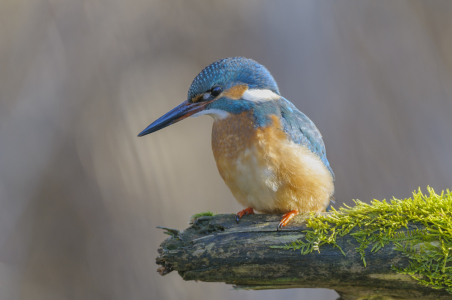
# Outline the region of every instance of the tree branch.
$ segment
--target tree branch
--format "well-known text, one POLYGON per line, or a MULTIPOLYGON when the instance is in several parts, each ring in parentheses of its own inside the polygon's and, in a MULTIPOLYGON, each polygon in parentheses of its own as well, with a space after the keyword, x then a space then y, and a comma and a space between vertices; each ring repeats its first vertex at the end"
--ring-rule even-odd
POLYGON ((337 238, 337 244, 345 251, 346 257, 336 248, 330 245, 325 245, 318 251, 303 255, 297 250, 275 249, 270 246, 282 246, 298 240, 304 236, 303 231, 307 229, 304 216, 296 216, 285 229, 277 231, 277 225, 280 220, 280 215, 246 215, 238 225, 235 221, 235 215, 217 215, 213 217, 202 217, 196 220, 193 225, 181 232, 173 229, 165 228, 172 237, 164 241, 158 251, 157 264, 162 265, 158 270, 162 276, 176 269, 184 280, 196 280, 210 282, 223 282, 234 285, 239 289, 325 288, 337 290, 342 299, 369 299, 376 296, 387 297, 382 299, 450 299, 451 295, 443 290, 435 290, 421 285, 414 279, 407 275, 399 274, 392 270, 391 266, 403 268, 409 265, 408 259, 390 244, 375 252, 365 251, 367 266, 363 265, 360 254, 356 250, 359 245, 354 238, 349 235, 337 238))

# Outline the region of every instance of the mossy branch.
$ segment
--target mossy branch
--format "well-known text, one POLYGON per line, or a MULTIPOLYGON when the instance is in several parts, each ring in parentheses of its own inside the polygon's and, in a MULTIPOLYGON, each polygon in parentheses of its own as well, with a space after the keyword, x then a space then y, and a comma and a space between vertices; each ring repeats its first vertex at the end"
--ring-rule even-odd
POLYGON ((186 280, 197 280, 233 284, 240 289, 273 289, 307 287, 329 288, 337 291, 345 299, 367 299, 371 296, 393 297, 399 299, 451 299, 449 292, 452 285, 452 266, 450 262, 449 252, 452 247, 452 194, 448 191, 439 195, 429 188, 430 196, 425 196, 419 190, 411 199, 386 201, 374 201, 369 205, 357 200, 355 208, 346 207, 328 214, 298 216, 283 230, 276 230, 280 215, 252 215, 244 217, 240 224, 236 224, 234 215, 203 216, 195 220, 192 226, 183 231, 170 230, 172 237, 162 243, 157 261, 161 266, 158 271, 163 275, 175 270, 186 280))

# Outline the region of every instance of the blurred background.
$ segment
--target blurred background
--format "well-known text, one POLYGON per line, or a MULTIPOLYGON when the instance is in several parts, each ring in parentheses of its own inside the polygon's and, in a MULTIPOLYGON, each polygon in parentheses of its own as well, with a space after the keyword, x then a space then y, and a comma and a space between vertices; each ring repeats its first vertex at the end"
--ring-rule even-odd
POLYGON ((2 0, 0 4, 0 299, 7 299, 225 299, 266 299, 295 297, 299 299, 337 299, 334 290, 302 289, 271 291, 235 291, 225 284, 185 282, 175 273, 162 277, 156 273, 155 259, 160 242, 167 237, 156 225, 185 229, 191 215, 208 210, 219 213, 235 213, 241 209, 218 174, 210 147, 211 117, 192 118, 146 137, 137 139, 137 134, 158 117, 184 100, 192 80, 205 66, 222 57, 243 56, 255 59, 271 71, 279 85, 281 93, 312 119, 323 134, 329 160, 336 175, 336 197, 339 204, 360 200, 409 197, 413 190, 431 185, 438 192, 452 186, 452 0, 430 0, 250 1, 59 0, 2 0))

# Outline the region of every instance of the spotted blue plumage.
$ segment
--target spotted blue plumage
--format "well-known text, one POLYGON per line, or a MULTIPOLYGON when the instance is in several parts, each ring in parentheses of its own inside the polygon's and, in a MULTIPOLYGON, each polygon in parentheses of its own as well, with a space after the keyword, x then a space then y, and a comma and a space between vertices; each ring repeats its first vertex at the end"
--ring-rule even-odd
POLYGON ((268 89, 279 95, 279 90, 275 81, 268 70, 263 66, 253 60, 242 57, 233 57, 219 60, 211 64, 205 68, 196 76, 191 85, 188 92, 188 99, 190 99, 209 90, 216 85, 228 88, 227 84, 229 83, 229 85, 240 82, 240 83, 247 84, 250 89, 268 89))

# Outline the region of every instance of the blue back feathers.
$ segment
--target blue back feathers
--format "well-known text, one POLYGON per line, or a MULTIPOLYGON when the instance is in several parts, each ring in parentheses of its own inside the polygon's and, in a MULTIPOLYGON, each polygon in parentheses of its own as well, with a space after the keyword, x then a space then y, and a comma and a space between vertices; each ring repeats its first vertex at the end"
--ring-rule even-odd
POLYGON ((320 158, 332 175, 334 181, 335 176, 326 156, 325 146, 320 132, 312 121, 304 114, 295 107, 291 102, 286 99, 281 97, 281 102, 280 109, 281 117, 280 119, 284 130, 292 141, 297 144, 305 146, 320 157, 320 158))
POLYGON ((196 95, 206 92, 216 85, 224 87, 232 83, 238 83, 247 84, 250 89, 269 89, 279 95, 279 90, 277 84, 268 70, 263 66, 253 60, 242 57, 233 57, 219 60, 209 65, 200 72, 193 81, 188 92, 188 99, 192 99, 196 95))

